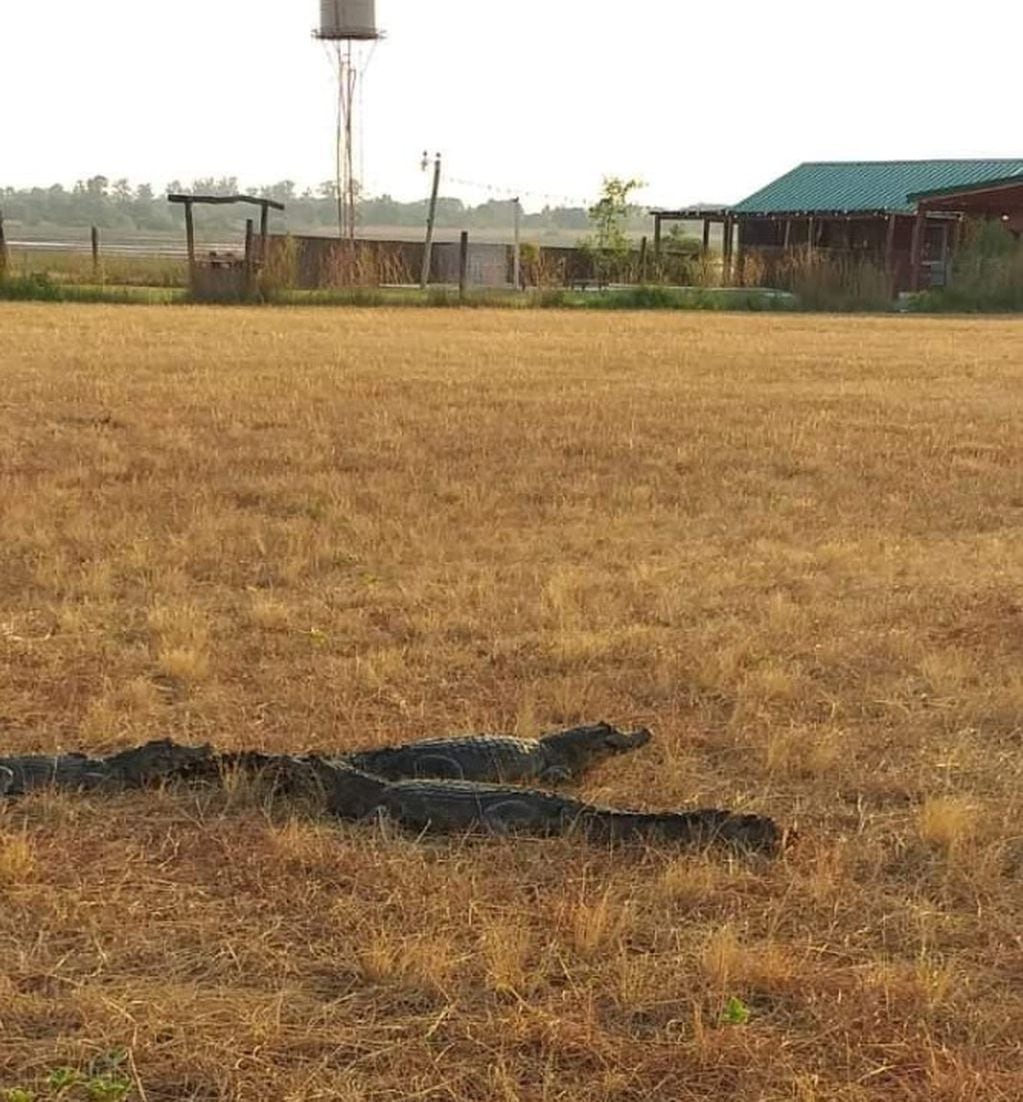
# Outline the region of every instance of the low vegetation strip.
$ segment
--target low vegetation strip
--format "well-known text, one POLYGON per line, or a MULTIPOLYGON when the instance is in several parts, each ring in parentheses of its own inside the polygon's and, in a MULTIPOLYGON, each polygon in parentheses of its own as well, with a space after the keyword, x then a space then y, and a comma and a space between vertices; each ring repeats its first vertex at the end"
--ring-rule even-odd
POLYGON ((335 824, 244 781, 111 794, 39 792, 0 806, 0 1088, 48 1099, 98 1081, 140 1098, 589 1099, 1017 1100, 1023 1093, 1018 933, 1023 920, 1018 820, 1023 706, 1021 323, 1008 319, 653 313, 162 308, 0 303, 0 739, 7 755, 85 752, 97 758, 154 739, 273 754, 348 752, 452 731, 497 730, 528 738, 599 714, 657 731, 648 747, 600 766, 579 783, 580 800, 631 807, 727 807, 799 826, 800 846, 777 861, 745 861, 655 843, 629 854, 569 838, 421 840, 389 826, 335 824))
MULTIPOLYGON (((798 303, 787 293, 763 289, 723 288, 624 287, 595 291, 582 291, 560 288, 516 292, 511 289, 473 289, 462 295, 453 287, 436 286, 424 291, 414 287, 356 287, 316 290, 272 289, 257 304, 278 306, 451 307, 523 309, 654 310, 792 310, 798 303)), ((185 286, 147 286, 143 284, 57 280, 43 273, 0 279, 0 301, 22 301, 153 305, 192 302, 185 286)))

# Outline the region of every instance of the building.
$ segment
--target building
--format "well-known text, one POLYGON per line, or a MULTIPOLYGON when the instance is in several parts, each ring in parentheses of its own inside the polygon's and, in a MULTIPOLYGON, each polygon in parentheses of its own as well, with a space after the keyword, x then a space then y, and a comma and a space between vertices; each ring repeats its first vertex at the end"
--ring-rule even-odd
POLYGON ((662 225, 666 221, 703 221, 706 248, 712 223, 721 223, 725 281, 741 268, 743 255, 757 254, 768 283, 784 257, 795 249, 815 248, 885 266, 896 293, 944 284, 963 219, 975 217, 1001 219, 1017 236, 1023 229, 1023 159, 804 163, 732 207, 707 210, 655 211, 655 253, 659 252, 662 225))

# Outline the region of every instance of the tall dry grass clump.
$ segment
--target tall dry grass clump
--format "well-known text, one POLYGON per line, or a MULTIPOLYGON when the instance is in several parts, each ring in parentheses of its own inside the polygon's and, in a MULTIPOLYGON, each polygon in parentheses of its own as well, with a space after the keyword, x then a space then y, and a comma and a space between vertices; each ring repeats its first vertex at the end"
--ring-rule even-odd
POLYGON ((349 242, 339 242, 330 252, 321 275, 320 286, 332 288, 377 287, 388 285, 407 285, 414 282, 405 254, 400 246, 382 242, 356 242, 354 249, 349 242))
POLYGON ((885 311, 891 308, 894 294, 891 278, 883 264, 871 257, 859 258, 822 249, 802 249, 789 252, 774 267, 774 278, 779 286, 794 293, 801 307, 808 310, 863 311, 885 311))

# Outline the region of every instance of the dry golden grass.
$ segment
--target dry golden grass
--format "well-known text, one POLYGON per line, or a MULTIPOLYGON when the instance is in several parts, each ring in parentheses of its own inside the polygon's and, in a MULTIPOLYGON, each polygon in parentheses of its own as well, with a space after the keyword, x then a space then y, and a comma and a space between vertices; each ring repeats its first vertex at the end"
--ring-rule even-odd
POLYGON ((0 305, 0 730, 5 750, 110 749, 156 736, 271 749, 343 748, 467 729, 538 730, 587 718, 651 724, 657 741, 591 778, 586 795, 623 804, 735 806, 798 822, 802 843, 777 864, 668 852, 607 851, 572 840, 417 842, 383 825, 343 827, 274 805, 241 779, 225 793, 167 791, 113 798, 45 795, 0 809, 0 1088, 43 1086, 49 1069, 129 1049, 135 1095, 152 1102, 188 1099, 685 1100, 1017 1099, 1023 1096, 1023 838, 1019 825, 1023 727, 1023 324, 1013 321, 594 314, 101 308, 0 305), (724 1023, 729 998, 749 1007, 747 1024, 724 1023))

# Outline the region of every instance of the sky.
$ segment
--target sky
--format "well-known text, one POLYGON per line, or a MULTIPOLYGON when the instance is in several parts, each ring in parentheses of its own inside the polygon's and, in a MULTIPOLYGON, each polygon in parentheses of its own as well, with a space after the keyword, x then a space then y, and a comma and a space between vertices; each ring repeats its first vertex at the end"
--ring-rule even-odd
MULTIPOLYGON (((1013 125, 1019 101, 1019 58, 1023 5, 977 0, 965 7, 940 0, 860 0, 856 4, 824 0, 717 0, 699 5, 668 0, 377 0, 377 22, 388 34, 368 59, 360 105, 359 171, 367 193, 421 199, 429 184, 419 165, 423 149, 444 154, 444 193, 475 202, 519 194, 526 208, 593 201, 605 174, 639 178, 648 185, 636 197, 651 206, 735 201, 804 160, 1023 156, 1023 132, 1013 125)), ((334 91, 330 58, 310 34, 318 18, 318 0, 181 0, 164 5, 128 0, 0 0, 0 186, 44 186, 99 174, 164 187, 169 180, 231 175, 250 185, 290 179, 313 186, 333 175, 334 91)))

